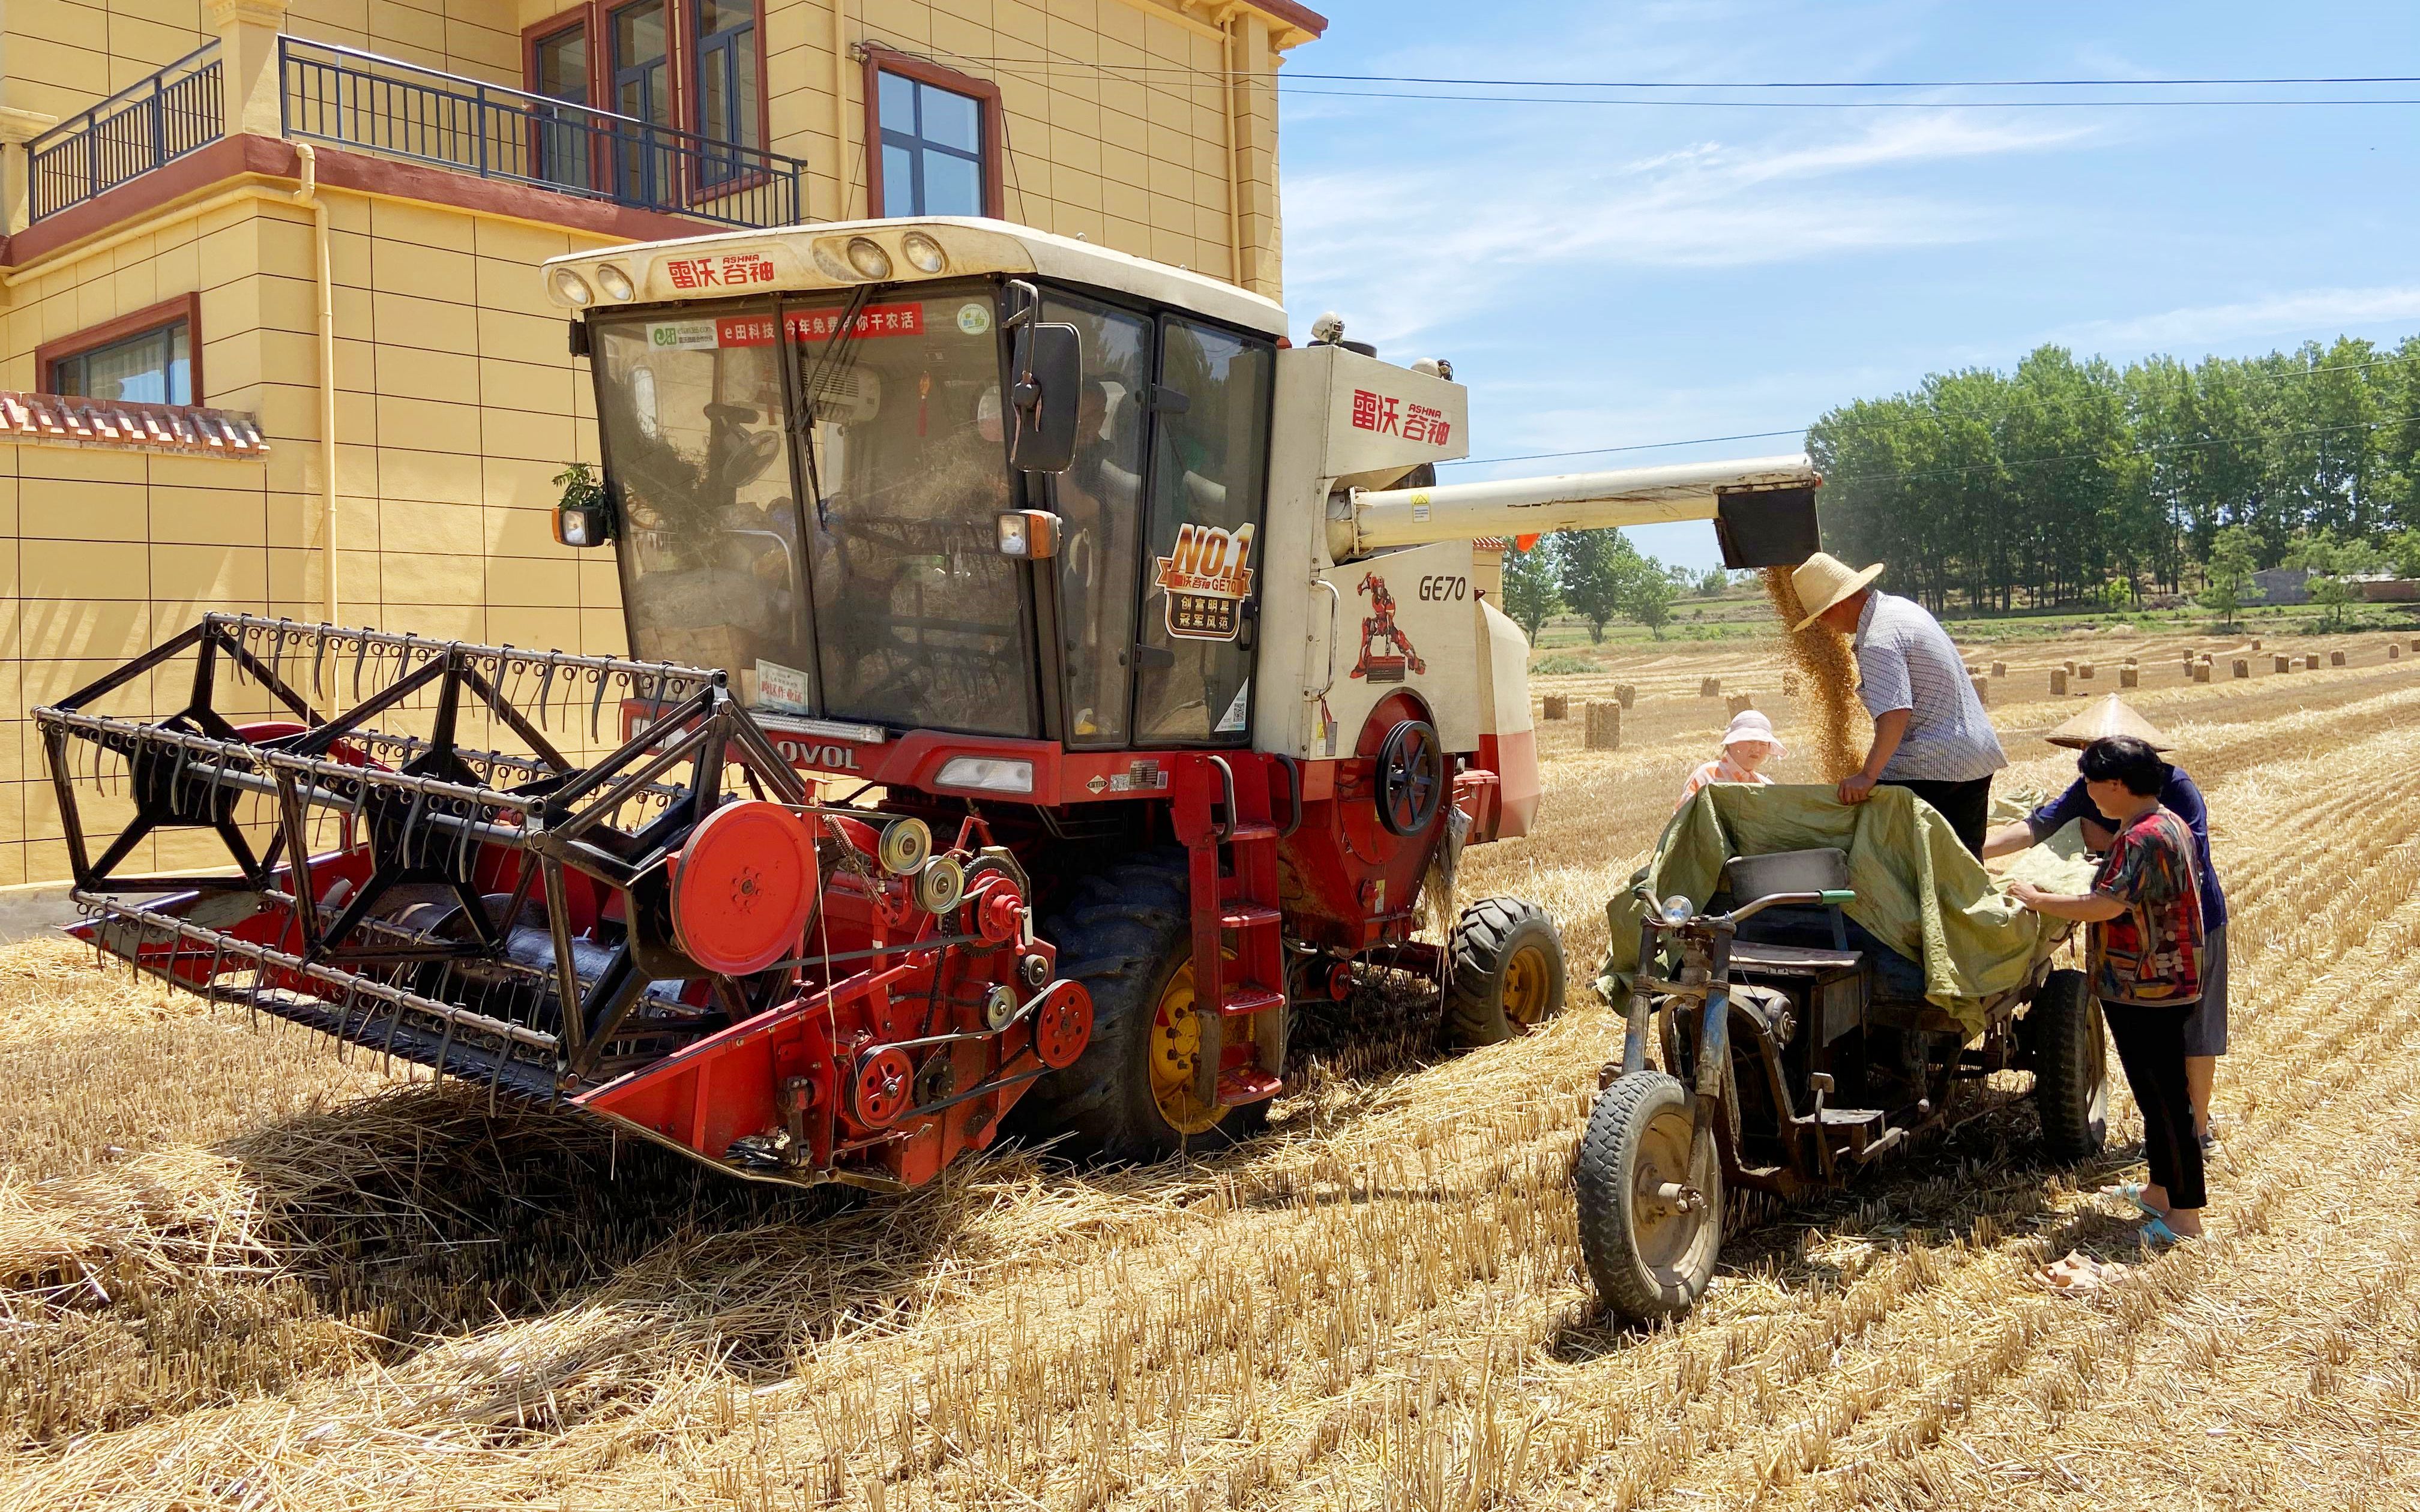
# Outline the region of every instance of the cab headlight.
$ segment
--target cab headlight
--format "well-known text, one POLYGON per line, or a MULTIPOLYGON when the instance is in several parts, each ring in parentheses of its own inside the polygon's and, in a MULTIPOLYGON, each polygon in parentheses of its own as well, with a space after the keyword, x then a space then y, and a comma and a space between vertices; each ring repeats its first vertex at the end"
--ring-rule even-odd
POLYGON ((558 297, 575 306, 584 307, 593 302, 594 295, 589 284, 575 270, 566 268, 557 270, 552 276, 552 285, 558 297))
POLYGON ((852 237, 845 247, 847 259, 854 270, 867 280, 881 280, 889 277, 892 271, 892 264, 888 255, 879 244, 865 236, 852 237))
POLYGON ((1668 925, 1676 926, 1686 923, 1693 914, 1693 909, 1688 898, 1676 896, 1666 902, 1662 911, 1663 921, 1668 925))
POLYGON ((627 273, 616 265, 607 264, 596 269, 596 282, 597 287, 607 299, 616 301, 628 301, 635 296, 635 287, 627 273))
POLYGON ((1032 761, 967 756, 958 756, 946 761, 935 779, 935 785, 996 793, 1031 794, 1033 790, 1034 772, 1032 761))
POLYGON ((940 245, 930 237, 921 232, 909 232, 903 238, 902 250, 908 261, 918 270, 928 274, 939 274, 947 265, 947 258, 940 245))

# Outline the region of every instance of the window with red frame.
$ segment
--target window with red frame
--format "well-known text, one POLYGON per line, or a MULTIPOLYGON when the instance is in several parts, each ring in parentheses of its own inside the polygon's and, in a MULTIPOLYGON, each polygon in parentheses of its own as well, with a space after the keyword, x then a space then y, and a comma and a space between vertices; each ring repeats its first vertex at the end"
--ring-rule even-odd
POLYGON ((36 354, 40 392, 108 401, 189 405, 200 403, 196 297, 184 296, 40 347, 36 354))
POLYGON ((865 60, 865 139, 868 145, 869 214, 879 217, 936 215, 997 217, 1002 213, 1001 96, 998 85, 921 58, 871 46, 865 60))
MULTIPOLYGON (((594 0, 536 25, 525 32, 527 82, 531 92, 571 104, 591 106, 747 150, 762 149, 766 140, 764 68, 755 0, 643 0, 621 6, 594 0)), ((648 201, 664 195, 673 168, 669 154, 621 141, 583 112, 566 112, 559 121, 542 121, 537 130, 538 177, 555 183, 648 201)), ((707 187, 739 177, 748 164, 738 154, 720 158, 708 150, 698 162, 699 176, 707 187)))

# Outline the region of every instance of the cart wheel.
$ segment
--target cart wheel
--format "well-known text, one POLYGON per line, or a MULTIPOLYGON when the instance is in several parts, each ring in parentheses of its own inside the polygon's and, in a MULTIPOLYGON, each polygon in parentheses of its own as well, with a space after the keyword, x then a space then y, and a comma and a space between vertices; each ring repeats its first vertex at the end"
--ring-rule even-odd
POLYGON ((1550 916, 1540 906, 1515 897, 1481 899, 1465 909, 1453 928, 1448 945, 1451 972, 1446 1012, 1446 1036, 1450 1044, 1468 1047, 1497 1043, 1526 1033, 1562 1009, 1565 992, 1565 967, 1559 933, 1550 916))
POLYGON ((1613 1313, 1634 1322, 1650 1322, 1684 1313, 1703 1293, 1713 1275, 1722 1239, 1722 1171, 1712 1135, 1695 1141, 1687 1094, 1673 1077, 1652 1072, 1622 1074, 1596 1101, 1581 1142, 1575 1170, 1582 1252, 1599 1295, 1613 1313))
POLYGON ((2101 1011, 2083 972, 2065 968, 2051 972, 2035 995, 2023 1021, 2035 1072, 2034 1098, 2040 1124, 2044 1152, 2053 1162, 2072 1163, 2099 1154, 2106 1141, 2109 1095, 2107 1054, 2101 1011))

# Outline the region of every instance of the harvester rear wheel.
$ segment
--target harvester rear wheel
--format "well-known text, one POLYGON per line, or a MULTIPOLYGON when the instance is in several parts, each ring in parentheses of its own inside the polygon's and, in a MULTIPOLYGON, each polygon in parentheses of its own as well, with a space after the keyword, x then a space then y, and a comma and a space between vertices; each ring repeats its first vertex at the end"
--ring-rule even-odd
POLYGON ((1451 976, 1448 993, 1445 1024, 1448 1041, 1460 1046, 1490 1045, 1523 1035, 1562 1009, 1565 993, 1565 967, 1559 933, 1550 916, 1540 906, 1515 897, 1481 899, 1465 909, 1453 928, 1448 945, 1451 976))
POLYGON ((2066 967, 2049 973, 2019 1024, 2023 1042, 2029 1050, 2035 1074, 2034 1099, 2040 1126, 2044 1154, 2055 1163, 2074 1163, 2099 1154, 2106 1141, 2109 1096, 2108 1057, 2100 1007, 2083 972, 2066 967))
MULTIPOLYGON (((1030 1139, 1066 1134, 1072 1152, 1112 1161, 1150 1162, 1180 1151, 1219 1149, 1260 1132, 1268 1116, 1267 1101, 1229 1108, 1200 1107, 1190 1096, 1191 1054, 1199 1048, 1198 1022, 1192 1013, 1192 949, 1187 856, 1178 849, 1139 855, 1076 884, 1072 897, 1042 928, 1058 949, 1060 975, 1084 984, 1093 997, 1092 1040, 1073 1066, 1040 1078, 1012 1114, 1012 1125, 1030 1139)), ((1230 1020, 1227 1034, 1249 1034, 1249 1020, 1230 1020)))

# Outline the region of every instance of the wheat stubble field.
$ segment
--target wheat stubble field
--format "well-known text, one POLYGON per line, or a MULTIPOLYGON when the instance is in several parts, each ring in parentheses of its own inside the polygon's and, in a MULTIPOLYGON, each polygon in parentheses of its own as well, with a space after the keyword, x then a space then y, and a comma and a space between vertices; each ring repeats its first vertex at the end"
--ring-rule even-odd
POLYGON ((2170 641, 2029 646, 1993 696, 2017 786, 2060 781, 2072 764, 2037 738, 2078 702, 2047 698, 2042 669, 2070 656, 2143 658, 2142 709, 2170 731, 2212 803, 2217 857, 2234 902, 2235 1048, 2222 1073, 2211 1238, 2086 1298, 2045 1293, 2028 1276, 2069 1249, 2126 1260, 2132 1227, 2094 1189, 2131 1168, 2131 1103, 2108 1158, 2083 1171, 2034 1167, 2023 1107, 1989 1113, 1828 1203, 1769 1213, 1731 1242, 1715 1291, 1686 1323, 1649 1334, 1606 1329, 1581 1279, 1566 1172, 1615 1018, 1580 987, 1603 944, 1602 914, 1723 720, 1697 680, 1716 674, 1796 728, 1776 671, 1746 648, 1629 655, 1537 692, 1640 688, 1623 749, 1580 752, 1575 723, 1544 726, 1549 791, 1543 834, 1466 857, 1465 891, 1527 891, 1563 918, 1576 982, 1570 1012, 1523 1041, 1446 1057, 1417 1003, 1364 1004, 1365 1030, 1313 1020, 1270 1138, 1220 1158, 1131 1173, 1072 1173, 1015 1155, 960 1168, 940 1189, 833 1214, 543 1122, 488 1122, 476 1101, 390 1079, 306 1038, 162 996, 58 944, 0 954, 0 1499, 7 1508, 966 1507, 2413 1507, 2420 1498, 2420 661, 2342 636, 2348 668, 2187 684, 2170 641))

